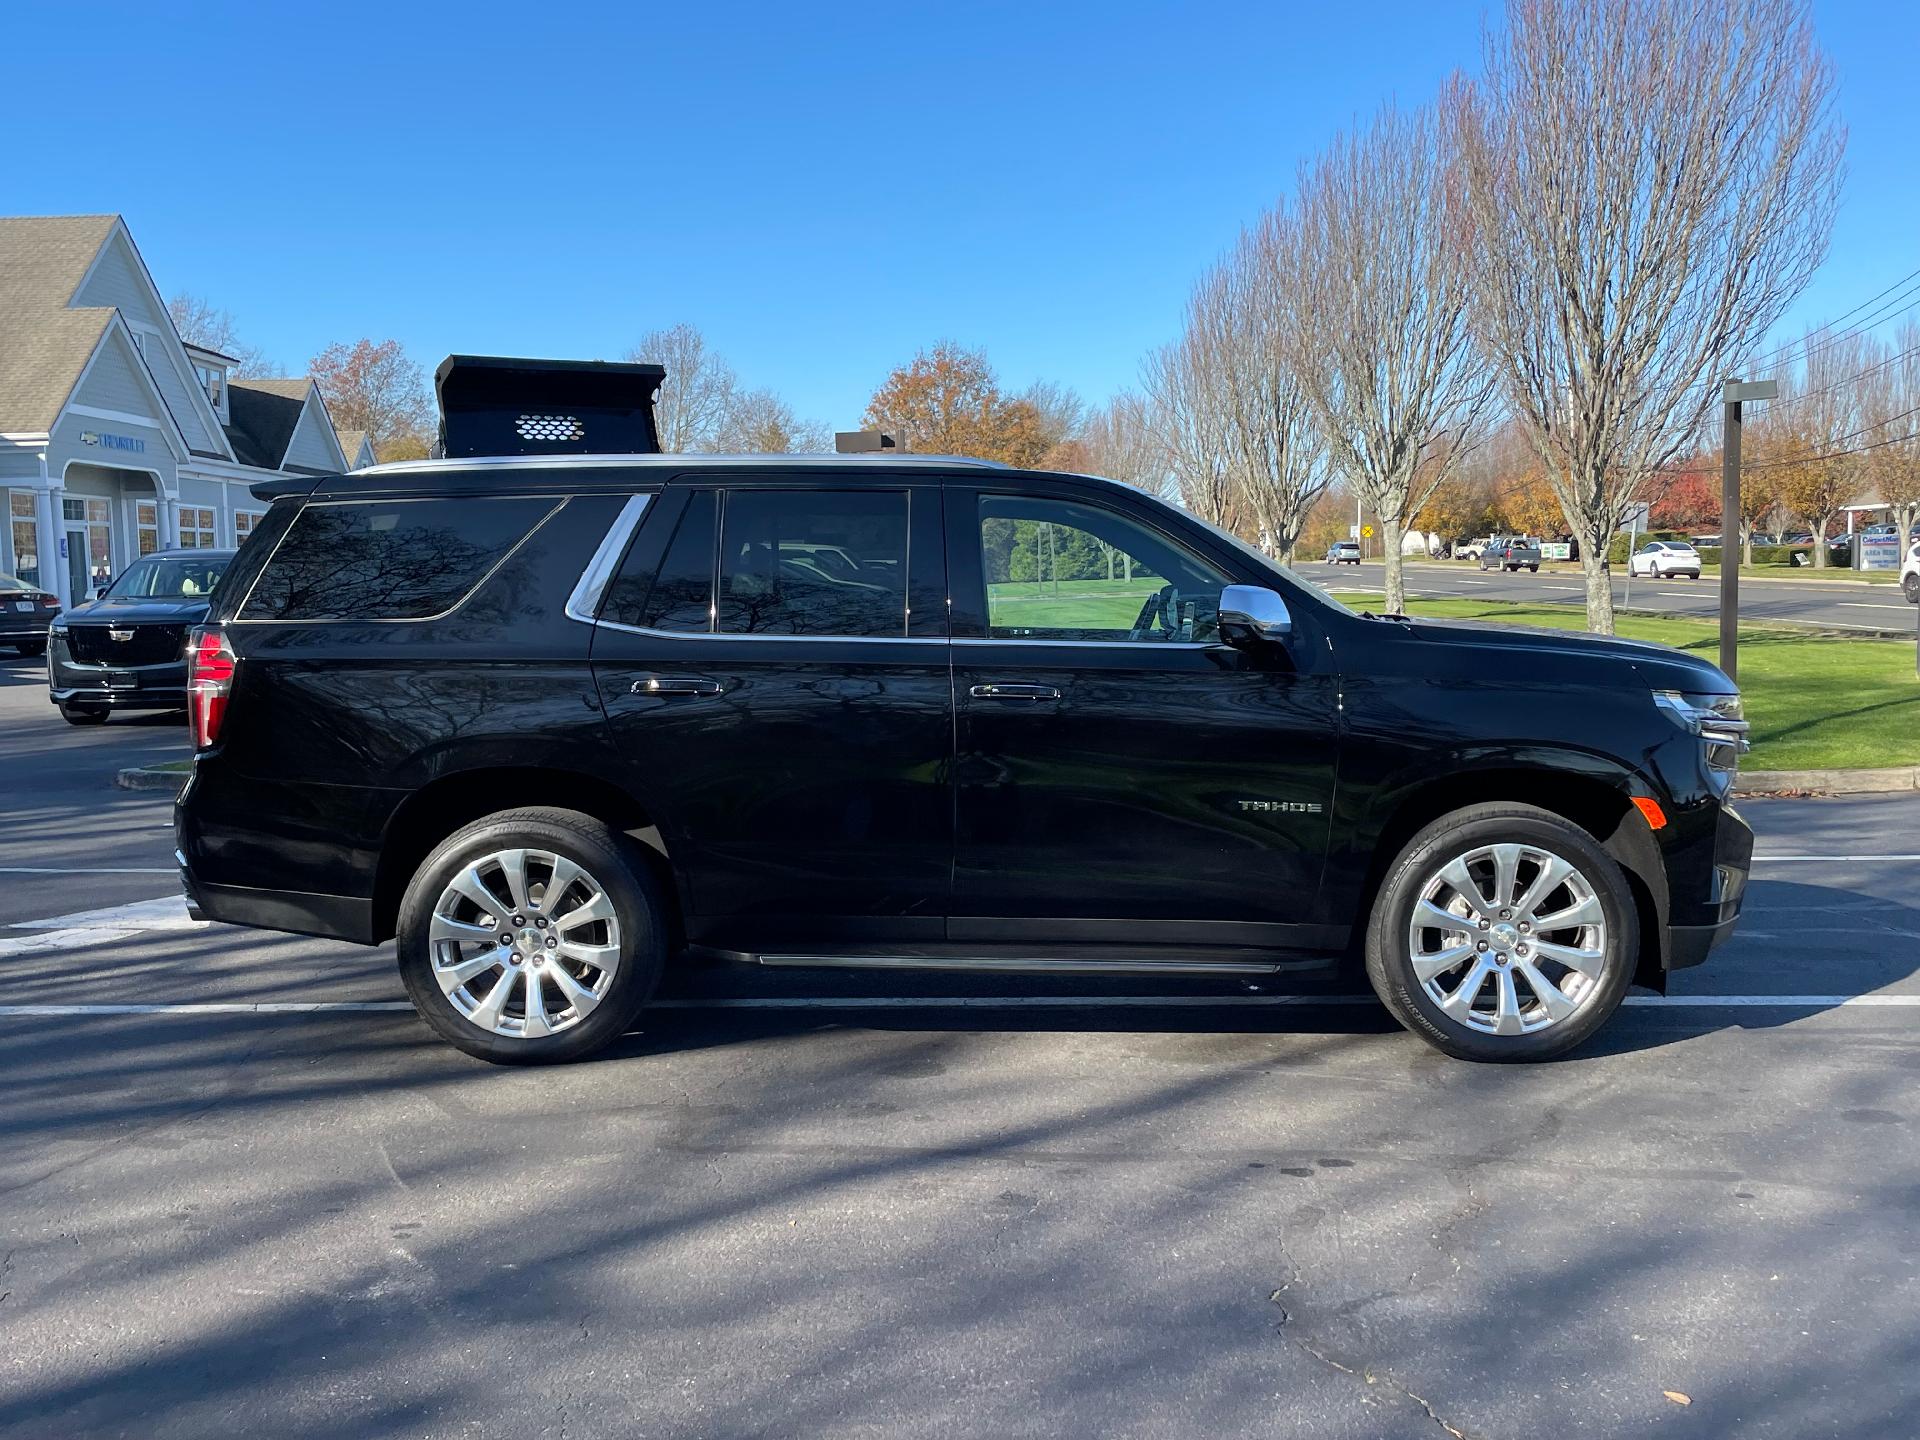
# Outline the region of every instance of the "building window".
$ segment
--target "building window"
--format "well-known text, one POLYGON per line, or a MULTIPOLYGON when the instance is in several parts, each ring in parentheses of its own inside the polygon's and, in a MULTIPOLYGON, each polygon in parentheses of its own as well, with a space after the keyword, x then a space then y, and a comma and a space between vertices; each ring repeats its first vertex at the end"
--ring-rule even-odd
POLYGON ((212 548, 216 545, 215 530, 215 511, 207 508, 182 507, 179 513, 180 533, 179 545, 183 548, 212 548))
POLYGON ((160 547, 157 508, 156 502, 147 501, 136 503, 136 530, 137 554, 143 556, 156 552, 160 547))
POLYGON ((263 517, 263 512, 236 511, 234 517, 235 545, 245 542, 258 520, 263 517))
POLYGON ((217 410, 221 407, 224 386, 225 372, 223 368, 197 363, 194 369, 213 407, 217 410))
POLYGON ((10 535, 12 547, 12 573, 25 583, 37 587, 42 585, 35 497, 31 492, 14 491, 9 494, 10 535))

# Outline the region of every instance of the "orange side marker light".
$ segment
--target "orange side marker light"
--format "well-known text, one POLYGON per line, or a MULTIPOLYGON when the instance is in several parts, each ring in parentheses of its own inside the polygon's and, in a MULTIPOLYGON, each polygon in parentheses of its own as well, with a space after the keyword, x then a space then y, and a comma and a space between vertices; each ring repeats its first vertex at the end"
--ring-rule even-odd
POLYGON ((1631 801, 1646 819, 1651 829, 1656 831, 1666 826, 1667 819, 1662 808, 1656 800, 1649 797, 1634 796, 1631 801))

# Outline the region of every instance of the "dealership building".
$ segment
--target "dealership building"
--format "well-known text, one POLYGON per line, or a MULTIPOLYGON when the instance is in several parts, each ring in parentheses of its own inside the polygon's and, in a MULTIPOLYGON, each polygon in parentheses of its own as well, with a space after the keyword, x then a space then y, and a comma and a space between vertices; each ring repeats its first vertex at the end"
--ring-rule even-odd
POLYGON ((141 554, 173 547, 229 547, 242 540, 264 510, 248 487, 276 476, 331 474, 373 461, 365 435, 337 433, 312 380, 235 377, 231 357, 183 342, 123 220, 116 216, 0 218, 0 503, 0 573, 10 573, 74 604, 141 554))

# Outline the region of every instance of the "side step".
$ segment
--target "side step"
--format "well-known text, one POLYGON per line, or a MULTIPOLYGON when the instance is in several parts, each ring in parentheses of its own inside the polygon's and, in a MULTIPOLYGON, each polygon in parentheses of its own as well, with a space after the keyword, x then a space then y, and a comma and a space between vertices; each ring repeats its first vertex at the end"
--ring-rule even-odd
POLYGON ((1151 974, 1214 975, 1275 974, 1284 967, 1277 961, 1174 957, 1163 959, 1123 958, 1093 958, 937 955, 776 954, 764 953, 749 957, 766 966, 779 967, 934 970, 1034 974, 1151 974))

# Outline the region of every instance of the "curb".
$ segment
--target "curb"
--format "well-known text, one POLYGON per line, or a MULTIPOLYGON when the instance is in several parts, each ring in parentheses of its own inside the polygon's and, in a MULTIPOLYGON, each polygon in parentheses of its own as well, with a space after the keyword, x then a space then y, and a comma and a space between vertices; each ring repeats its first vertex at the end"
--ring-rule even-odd
POLYGON ((119 788, 127 790, 152 790, 167 791, 176 794, 183 788, 191 772, 167 770, 147 767, 130 767, 119 770, 114 783, 119 788))
POLYGON ((1841 794, 1876 794, 1920 791, 1920 766, 1879 769, 1841 769, 1738 773, 1732 792, 1741 797, 1786 793, 1841 794))

